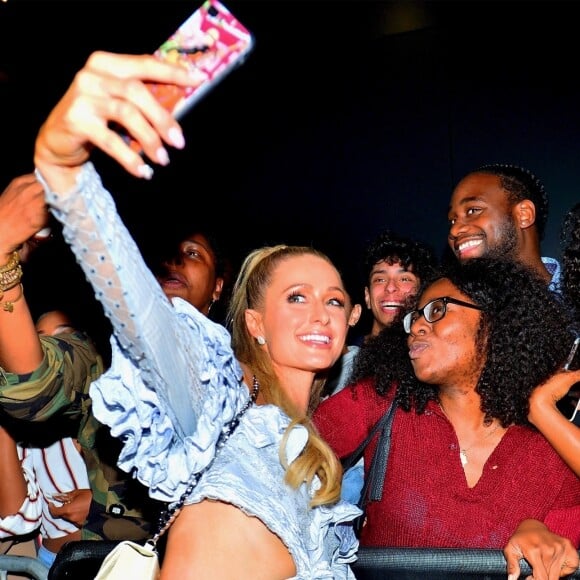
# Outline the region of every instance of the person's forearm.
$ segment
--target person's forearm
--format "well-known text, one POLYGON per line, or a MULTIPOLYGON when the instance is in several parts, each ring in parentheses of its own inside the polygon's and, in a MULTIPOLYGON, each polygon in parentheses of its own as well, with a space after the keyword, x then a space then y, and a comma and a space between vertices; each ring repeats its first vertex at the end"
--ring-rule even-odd
POLYGON ((564 417, 555 405, 546 403, 537 409, 530 415, 530 419, 535 426, 544 436, 556 451, 574 472, 580 478, 580 429, 564 417))
POLYGON ((65 168, 48 162, 41 157, 35 156, 35 166, 53 192, 62 193, 66 193, 71 191, 75 188, 77 177, 81 170, 81 167, 69 168, 65 168))
MULTIPOLYGON (((23 274, 20 251, 23 244, 29 240, 46 224, 48 215, 44 199, 44 190, 33 174, 29 173, 14 178, 0 195, 0 282, 0 365, 4 371, 20 374, 30 373, 40 365, 43 359, 42 348, 26 300, 26 278, 23 274)), ((54 269, 58 271, 58 263, 54 269)))
POLYGON ((0 518, 4 518, 18 512, 27 496, 28 492, 27 484, 22 469, 20 460, 18 456, 16 443, 4 428, 0 427, 0 453, 2 457, 0 464, 0 518))
MULTIPOLYGON (((2 298, 0 302, 0 366, 4 371, 22 374, 31 372, 39 366, 43 359, 43 351, 25 296, 25 284, 20 282, 11 288, 2 291, 2 298)), ((14 253, 8 253, 0 249, 0 268, 8 264, 13 257, 14 253)))
MULTIPOLYGON (((146 356, 152 357, 158 346, 162 346, 166 338, 158 337, 154 348, 145 337, 151 327, 157 331, 160 327, 169 333, 174 318, 171 306, 140 254, 139 250, 116 210, 115 203, 111 195, 104 187, 92 164, 85 164, 74 187, 67 194, 57 195, 50 188, 47 193, 47 202, 56 219, 63 224, 63 235, 92 286, 122 345, 138 360, 146 356)), ((44 175, 37 172, 39 179, 44 181, 44 175)), ((174 345, 173 349, 178 349, 180 345, 174 345)))

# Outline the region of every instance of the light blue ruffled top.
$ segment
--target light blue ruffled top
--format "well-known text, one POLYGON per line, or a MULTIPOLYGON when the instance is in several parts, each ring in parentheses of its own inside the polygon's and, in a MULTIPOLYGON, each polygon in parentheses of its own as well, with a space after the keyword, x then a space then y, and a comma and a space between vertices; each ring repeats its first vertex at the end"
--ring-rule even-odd
MULTIPOLYGON (((284 470, 278 456, 282 437, 291 420, 275 405, 253 406, 242 416, 239 426, 216 456, 216 443, 223 428, 248 401, 249 391, 242 379, 242 371, 231 349, 230 336, 224 327, 209 320, 188 303, 178 298, 169 301, 143 260, 135 243, 119 217, 112 197, 104 188, 92 164, 87 162, 79 176, 76 191, 57 198, 37 172, 47 191, 46 198, 52 212, 63 225, 63 234, 84 271, 113 326, 111 367, 91 387, 94 415, 124 442, 118 465, 147 486, 153 498, 175 503, 187 487, 192 475, 211 465, 186 501, 191 504, 209 498, 229 502, 261 520, 284 541, 295 561, 298 578, 354 579, 348 564, 356 559, 357 541, 348 523, 360 513, 357 507, 342 501, 335 505, 310 508, 309 502, 319 482, 316 478, 310 488, 305 483, 296 490, 284 484, 284 470)), ((292 462, 304 448, 308 435, 304 427, 298 426, 292 429, 286 450, 288 462, 292 462)))

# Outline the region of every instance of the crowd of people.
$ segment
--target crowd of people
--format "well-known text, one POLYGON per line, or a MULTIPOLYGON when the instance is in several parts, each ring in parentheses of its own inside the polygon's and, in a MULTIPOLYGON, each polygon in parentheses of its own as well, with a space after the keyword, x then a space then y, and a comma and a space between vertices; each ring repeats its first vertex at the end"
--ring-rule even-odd
POLYGON ((449 254, 440 258, 425 244, 387 231, 370 242, 364 257, 364 304, 373 320, 356 341, 349 338, 362 310, 329 256, 307 246, 271 245, 252 250, 231 280, 218 239, 197 223, 156 264, 149 264, 121 218, 91 153, 99 148, 135 178, 154 179, 154 165, 169 165, 169 149, 187 146, 179 124, 151 97, 144 80, 187 86, 195 82, 184 69, 149 56, 94 52, 38 131, 34 149, 34 173, 14 179, 0 197, 0 263, 0 400, 2 423, 0 443, 7 451, 0 497, 1 518, 15 525, 2 537, 15 537, 38 530, 39 557, 49 566, 67 539, 145 541, 158 531, 158 522, 170 522, 162 555, 161 578, 352 578, 358 547, 502 548, 510 580, 519 577, 521 558, 527 561, 538 579, 564 577, 579 568, 580 535, 580 429, 562 413, 562 403, 580 380, 578 364, 562 369, 580 329, 580 203, 571 209, 562 227, 562 262, 540 256, 548 208, 546 188, 530 171, 508 164, 484 165, 463 177, 452 192, 449 208, 449 254), (105 362, 91 338, 69 321, 34 320, 22 276, 23 252, 51 218, 57 220, 112 329, 110 362, 105 362), (378 442, 372 441, 356 469, 344 479, 340 459, 359 446, 390 406, 397 405, 382 499, 369 502, 359 540, 351 524, 361 514, 355 503, 378 442), (49 488, 40 470, 26 460, 32 447, 41 459, 54 441, 79 454, 73 481, 49 488), (140 156, 112 127, 121 124, 140 145, 140 156), (211 320, 212 308, 225 299, 225 321, 211 320), (35 440, 27 440, 25 425, 34 426, 35 440), (49 524, 58 527, 59 517, 67 523, 51 536, 49 524))

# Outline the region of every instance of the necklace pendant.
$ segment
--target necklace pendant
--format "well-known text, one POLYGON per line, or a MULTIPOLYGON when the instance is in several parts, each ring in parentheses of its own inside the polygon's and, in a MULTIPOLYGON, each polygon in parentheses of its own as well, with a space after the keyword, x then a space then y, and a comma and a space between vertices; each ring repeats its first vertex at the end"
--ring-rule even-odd
POLYGON ((465 467, 468 462, 467 456, 465 450, 460 450, 460 460, 463 468, 464 467, 465 467))

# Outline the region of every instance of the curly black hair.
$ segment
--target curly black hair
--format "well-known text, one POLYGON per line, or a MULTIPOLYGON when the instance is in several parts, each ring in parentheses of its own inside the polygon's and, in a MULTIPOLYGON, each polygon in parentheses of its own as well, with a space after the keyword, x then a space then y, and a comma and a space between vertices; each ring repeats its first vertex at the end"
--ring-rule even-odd
POLYGON ((513 205, 525 199, 531 200, 534 204, 536 211, 536 217, 535 224, 538 234, 539 240, 543 239, 545 231, 549 208, 549 202, 547 193, 543 184, 532 172, 522 167, 515 165, 497 163, 484 165, 469 173, 486 173, 499 177, 502 188, 508 193, 508 200, 513 205))
MULTIPOLYGON (((546 380, 563 364, 573 341, 570 311, 549 291, 545 282, 535 271, 520 263, 494 258, 477 258, 464 263, 449 263, 442 273, 425 282, 425 288, 438 279, 446 278, 464 295, 483 308, 478 334, 475 338, 487 362, 475 388, 481 397, 481 408, 488 420, 496 418, 505 426, 512 424, 528 424, 528 399, 532 390, 546 380)), ((422 413, 428 401, 438 399, 438 386, 423 383, 415 377, 408 353, 407 338, 400 323, 387 327, 378 335, 364 344, 358 354, 351 377, 352 381, 372 378, 378 393, 383 395, 396 385, 396 398, 402 408, 422 413)))
POLYGON ((406 269, 411 269, 421 279, 431 276, 438 266, 438 260, 432 248, 427 244, 397 234, 388 230, 380 234, 367 245, 363 263, 364 267, 365 285, 368 285, 373 268, 379 261, 385 261, 390 265, 399 263, 406 269))
POLYGON ((576 328, 580 332, 580 203, 577 203, 568 211, 564 218, 560 237, 562 252, 562 262, 561 287, 563 295, 568 302, 574 313, 576 318, 576 328))

